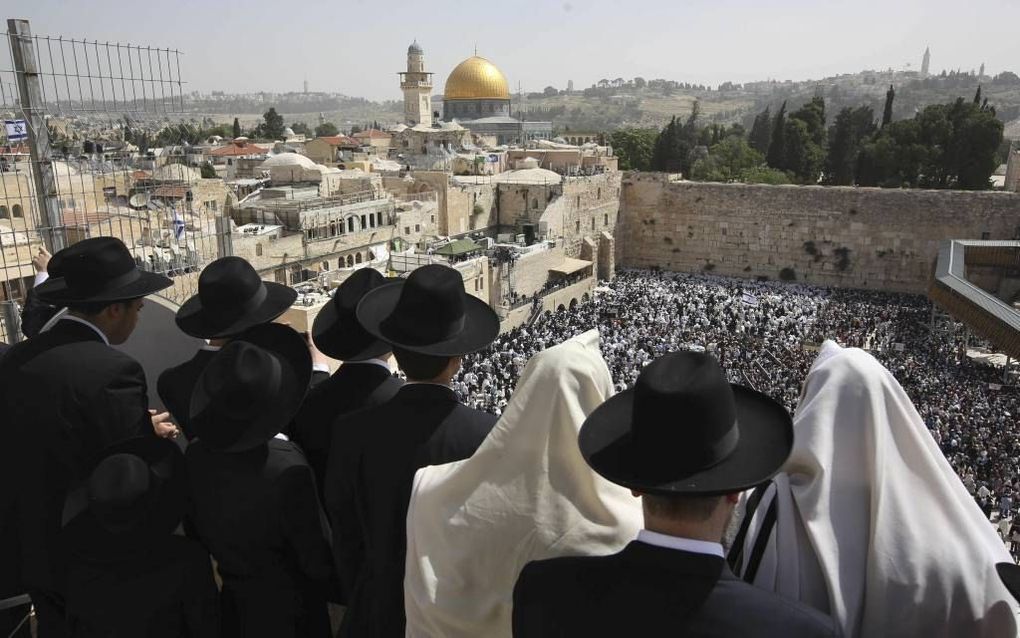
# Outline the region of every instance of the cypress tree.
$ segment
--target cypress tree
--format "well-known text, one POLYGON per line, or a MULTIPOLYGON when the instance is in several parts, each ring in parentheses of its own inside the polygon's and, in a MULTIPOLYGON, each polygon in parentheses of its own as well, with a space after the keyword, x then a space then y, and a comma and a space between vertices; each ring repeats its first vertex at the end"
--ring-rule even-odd
POLYGON ((771 122, 770 108, 766 106, 766 109, 757 115, 754 120, 748 140, 750 145, 764 156, 768 153, 772 133, 771 122))
POLYGON ((785 129, 786 119, 785 114, 786 106, 786 102, 784 101, 774 120, 771 138, 766 159, 768 165, 773 168, 783 170, 785 166, 785 157, 786 153, 785 142, 785 129))
POLYGON ((982 94, 981 85, 978 85, 973 101, 974 104, 980 106, 982 103, 982 94))
POLYGON ((892 122, 893 112, 893 104, 895 93, 893 86, 891 84, 886 95, 886 99, 883 113, 883 117, 881 127, 883 128, 892 122))
POLYGON ((235 117, 233 123, 233 137, 236 138, 241 137, 241 127, 239 121, 239 119, 235 117))

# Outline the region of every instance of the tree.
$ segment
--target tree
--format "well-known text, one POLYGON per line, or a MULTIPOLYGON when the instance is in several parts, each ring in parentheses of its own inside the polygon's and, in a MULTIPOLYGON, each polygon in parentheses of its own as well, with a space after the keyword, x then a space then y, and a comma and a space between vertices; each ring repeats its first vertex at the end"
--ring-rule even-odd
POLYGON ((750 146, 742 136, 726 136, 710 148, 708 157, 695 162, 691 171, 690 180, 727 182, 734 181, 742 181, 746 175, 756 169, 760 168, 764 161, 763 155, 750 146))
POLYGON ((290 129, 297 135, 311 135, 311 131, 306 123, 302 122, 296 122, 291 124, 290 129))
POLYGON ((543 95, 549 97, 558 95, 558 90, 552 86, 547 86, 543 91, 543 95))
POLYGON ((784 137, 785 149, 783 165, 778 168, 793 174, 800 183, 811 184, 817 183, 824 161, 824 152, 821 146, 815 143, 810 127, 804 120, 790 116, 786 124, 784 137))
POLYGON ((355 124, 351 126, 350 133, 352 135, 359 133, 363 130, 362 129, 359 125, 355 124))
POLYGON ((211 163, 207 161, 203 163, 200 167, 200 171, 202 179, 214 178, 218 177, 215 169, 211 163))
POLYGON ((855 109, 848 107, 841 110, 837 116, 834 124, 829 130, 828 150, 825 165, 825 183, 833 185, 851 185, 855 183, 857 166, 861 145, 875 133, 874 115, 870 106, 862 106, 855 109))
POLYGON ((982 104, 982 94, 981 85, 978 85, 973 101, 974 104, 981 106, 982 104))
POLYGON ((330 137, 339 135, 339 131, 335 124, 331 122, 324 122, 314 128, 314 135, 317 137, 330 137))
POLYGON ((886 98, 884 107, 881 127, 884 128, 892 122, 893 114, 893 104, 895 96, 895 91, 893 85, 890 85, 889 89, 886 94, 886 98))
POLYGON ((636 88, 640 89, 644 88, 647 84, 646 80, 642 77, 636 77, 632 80, 636 88))
POLYGON ((749 144, 756 150, 764 156, 768 153, 772 133, 770 109, 767 106, 764 111, 755 116, 749 136, 749 144))
POLYGON ((242 132, 238 117, 234 117, 232 132, 233 134, 233 138, 237 138, 242 136, 242 132))
POLYGON ((260 132, 262 137, 275 140, 283 137, 284 129, 284 121, 282 116, 277 113, 274 107, 270 107, 270 109, 263 115, 264 119, 264 123, 260 125, 260 132))
POLYGON ((784 101, 773 122, 772 133, 766 157, 769 166, 783 171, 786 156, 785 141, 786 117, 785 115, 786 102, 784 101))
POLYGON ((624 170, 642 170, 646 171, 652 169, 652 156, 658 134, 654 129, 641 129, 632 128, 616 130, 612 133, 609 140, 615 154, 619 160, 619 169, 624 170))

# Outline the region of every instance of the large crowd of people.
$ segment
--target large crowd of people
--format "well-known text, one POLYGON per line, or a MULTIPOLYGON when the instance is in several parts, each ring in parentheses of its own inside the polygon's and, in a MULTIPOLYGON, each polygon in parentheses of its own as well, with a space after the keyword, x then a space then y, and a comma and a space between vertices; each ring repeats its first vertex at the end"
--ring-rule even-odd
POLYGON ((467 405, 499 415, 505 408, 526 362, 536 353, 586 330, 599 329, 603 351, 618 391, 633 385, 643 366, 663 353, 683 349, 704 350, 716 355, 733 382, 749 385, 782 402, 791 413, 796 410, 804 379, 823 339, 869 350, 901 383, 949 461, 986 513, 999 515, 1002 497, 1009 495, 1014 511, 1020 502, 1020 390, 1003 383, 1001 370, 970 361, 963 353, 964 334, 941 323, 932 328, 931 305, 923 296, 872 291, 823 288, 786 282, 760 282, 715 276, 642 270, 620 270, 612 283, 596 292, 591 301, 554 313, 545 313, 533 325, 516 328, 500 336, 490 348, 467 357, 454 387, 467 405))
POLYGON ((459 271, 431 263, 398 280, 361 268, 341 284, 304 335, 276 320, 295 302, 296 291, 261 278, 246 260, 227 256, 209 264, 176 316, 177 329, 205 344, 153 378, 118 346, 134 333, 147 296, 172 285, 168 277, 139 270, 126 246, 115 238, 92 238, 54 253, 25 310, 30 337, 0 353, 0 635, 24 636, 29 615, 35 636, 417 637, 662 635, 771 637, 1017 636, 1020 571, 999 536, 1012 516, 1016 461, 1014 390, 970 363, 955 331, 936 328, 923 298, 630 270, 575 307, 540 316, 501 336, 498 313, 465 290, 459 271), (147 387, 154 383, 165 411, 150 408, 147 387), (18 594, 28 594, 33 612, 25 617, 18 594), (330 374, 326 356, 342 363, 330 374))

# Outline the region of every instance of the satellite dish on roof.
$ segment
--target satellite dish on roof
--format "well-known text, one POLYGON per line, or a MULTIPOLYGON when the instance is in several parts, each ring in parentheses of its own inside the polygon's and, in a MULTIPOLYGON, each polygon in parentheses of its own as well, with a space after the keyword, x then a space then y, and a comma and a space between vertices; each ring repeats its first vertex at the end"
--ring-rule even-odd
POLYGON ((145 208, 149 202, 150 196, 148 192, 138 192, 129 197, 129 205, 134 208, 137 209, 145 208))

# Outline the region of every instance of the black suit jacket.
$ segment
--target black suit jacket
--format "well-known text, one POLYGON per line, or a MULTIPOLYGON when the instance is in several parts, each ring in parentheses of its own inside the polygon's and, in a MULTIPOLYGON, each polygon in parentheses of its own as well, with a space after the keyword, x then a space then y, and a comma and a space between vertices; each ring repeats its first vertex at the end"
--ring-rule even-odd
POLYGON ((328 528, 316 494, 312 472, 299 448, 294 443, 274 438, 266 445, 241 453, 229 454, 213 450, 199 439, 189 445, 186 454, 194 510, 187 529, 202 542, 216 560, 223 583, 223 617, 225 633, 256 636, 329 636, 329 623, 325 602, 326 588, 332 568, 328 528))
MULTIPOLYGON (((131 357, 106 345, 94 329, 74 321, 62 320, 47 332, 12 346, 0 362, 0 440, 0 526, 18 523, 22 574, 26 588, 61 591, 56 548, 65 494, 69 487, 86 478, 108 445, 133 436, 154 436, 148 409, 146 381, 142 367, 131 357)), ((0 569, 11 568, 7 547, 1 549, 0 569)))
POLYGON ((303 449, 314 472, 320 492, 324 492, 326 464, 329 453, 333 425, 338 417, 365 408, 375 406, 390 400, 404 384, 384 367, 371 363, 345 363, 330 377, 310 390, 291 426, 292 439, 303 449))
POLYGON ((406 549, 406 516, 414 473, 421 467, 464 459, 472 455, 496 422, 496 416, 468 408, 458 402, 452 390, 446 387, 427 384, 409 384, 402 387, 390 402, 341 417, 334 426, 326 480, 327 505, 334 531, 334 555, 349 605, 340 632, 347 636, 404 636, 403 578, 406 549))
POLYGON ((570 557, 531 562, 522 571, 513 593, 513 635, 527 638, 621 636, 632 635, 702 637, 838 637, 838 630, 830 618, 810 608, 747 584, 733 576, 722 558, 659 547, 635 540, 617 554, 597 557, 570 557))
POLYGON ((172 416, 189 442, 195 436, 190 424, 190 399, 198 378, 209 362, 215 356, 216 351, 204 349, 199 349, 191 359, 176 366, 168 368, 161 373, 157 381, 157 391, 166 409, 172 416))
POLYGON ((77 638, 124 636, 214 638, 220 635, 217 591, 208 554, 200 544, 188 538, 168 534, 160 536, 112 535, 101 528, 87 511, 69 524, 63 531, 68 548, 66 599, 69 633, 77 638))

